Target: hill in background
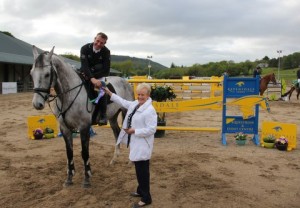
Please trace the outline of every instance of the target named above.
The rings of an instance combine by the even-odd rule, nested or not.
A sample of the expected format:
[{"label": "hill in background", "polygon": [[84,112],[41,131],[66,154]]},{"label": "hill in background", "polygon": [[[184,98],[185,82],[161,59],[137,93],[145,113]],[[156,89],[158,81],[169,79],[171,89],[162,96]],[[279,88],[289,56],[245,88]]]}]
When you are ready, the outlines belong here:
[{"label": "hill in background", "polygon": [[[131,61],[133,65],[133,68],[138,69],[148,69],[149,60],[145,58],[145,59],[133,57],[127,56],[115,55],[111,55],[111,62],[114,63],[120,63],[128,61]],[[157,71],[163,69],[167,69],[169,68],[165,66],[156,62],[154,62],[151,60],[150,59],[151,71]]]}]

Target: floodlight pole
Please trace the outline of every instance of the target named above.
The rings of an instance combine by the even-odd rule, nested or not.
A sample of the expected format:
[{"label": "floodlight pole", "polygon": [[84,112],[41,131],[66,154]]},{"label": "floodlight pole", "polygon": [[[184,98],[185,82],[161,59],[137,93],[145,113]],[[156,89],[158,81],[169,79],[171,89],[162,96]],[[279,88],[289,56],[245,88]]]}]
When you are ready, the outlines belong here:
[{"label": "floodlight pole", "polygon": [[280,71],[280,55],[282,52],[282,50],[277,50],[278,55],[279,53],[278,62],[278,77],[277,78],[279,82],[280,77],[280,73],[279,75]]},{"label": "floodlight pole", "polygon": [[151,67],[150,60],[152,57],[153,56],[147,56],[148,62],[148,66],[149,72],[148,75],[150,79],[150,71]]}]

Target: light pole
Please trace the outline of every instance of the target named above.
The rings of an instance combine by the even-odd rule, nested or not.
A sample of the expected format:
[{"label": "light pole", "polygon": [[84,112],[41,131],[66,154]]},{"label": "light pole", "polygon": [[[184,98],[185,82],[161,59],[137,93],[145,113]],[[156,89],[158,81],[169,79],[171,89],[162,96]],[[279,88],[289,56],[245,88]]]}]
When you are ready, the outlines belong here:
[{"label": "light pole", "polygon": [[279,72],[280,74],[280,55],[282,52],[282,50],[277,50],[278,55],[279,53],[278,62],[278,82],[280,78]]},{"label": "light pole", "polygon": [[150,79],[150,71],[151,67],[150,60],[152,57],[153,56],[147,56],[149,63],[148,61],[148,66],[149,72],[148,75]]}]

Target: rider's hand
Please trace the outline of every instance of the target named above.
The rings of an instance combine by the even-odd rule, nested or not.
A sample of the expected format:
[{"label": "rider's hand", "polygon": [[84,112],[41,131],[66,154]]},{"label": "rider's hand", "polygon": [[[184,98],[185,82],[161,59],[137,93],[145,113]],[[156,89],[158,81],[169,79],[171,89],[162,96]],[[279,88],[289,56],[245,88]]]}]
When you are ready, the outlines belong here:
[{"label": "rider's hand", "polygon": [[50,90],[50,94],[51,96],[55,96],[56,94],[56,93],[53,87],[51,87]]},{"label": "rider's hand", "polygon": [[94,78],[91,78],[91,81],[95,87],[100,88],[101,86],[101,81]]}]

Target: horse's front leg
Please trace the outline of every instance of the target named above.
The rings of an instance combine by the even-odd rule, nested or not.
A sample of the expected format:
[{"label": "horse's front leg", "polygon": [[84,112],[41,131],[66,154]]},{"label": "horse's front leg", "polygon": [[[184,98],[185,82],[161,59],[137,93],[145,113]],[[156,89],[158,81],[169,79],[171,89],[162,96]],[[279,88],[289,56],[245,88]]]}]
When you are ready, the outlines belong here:
[{"label": "horse's front leg", "polygon": [[88,129],[82,130],[80,132],[81,139],[82,153],[82,158],[84,162],[84,171],[85,175],[84,176],[83,187],[85,188],[89,188],[91,185],[90,181],[90,177],[92,176],[90,164],[89,159],[89,150],[90,132],[90,127],[86,128]]},{"label": "horse's front leg", "polygon": [[75,174],[75,167],[73,157],[73,144],[72,133],[70,130],[67,134],[67,132],[60,131],[62,132],[66,147],[67,161],[67,178],[64,184],[67,187],[73,185],[73,183],[72,179]]}]

